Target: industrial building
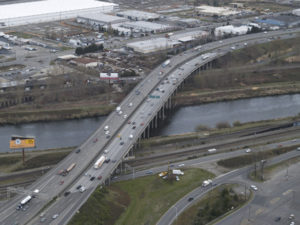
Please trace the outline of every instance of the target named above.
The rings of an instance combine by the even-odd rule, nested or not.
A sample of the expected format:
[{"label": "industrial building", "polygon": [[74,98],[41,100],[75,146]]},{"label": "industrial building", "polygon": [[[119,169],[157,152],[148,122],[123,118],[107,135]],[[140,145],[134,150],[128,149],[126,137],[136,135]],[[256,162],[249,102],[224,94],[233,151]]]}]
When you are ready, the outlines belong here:
[{"label": "industrial building", "polygon": [[128,48],[133,50],[133,51],[145,54],[169,49],[189,43],[195,40],[198,40],[204,38],[208,36],[208,32],[204,31],[192,31],[190,32],[171,35],[169,38],[156,38],[148,40],[129,43],[127,45]]},{"label": "industrial building", "polygon": [[126,28],[131,29],[135,32],[147,32],[156,33],[163,32],[167,31],[174,30],[174,27],[167,25],[160,24],[151,22],[143,21],[134,21],[132,22],[128,22],[122,23],[122,27]]},{"label": "industrial building", "polygon": [[236,10],[236,9],[224,7],[217,7],[205,5],[200,6],[196,7],[196,12],[197,10],[198,15],[207,16],[220,16],[218,17],[225,16],[230,16],[239,14],[241,11]]},{"label": "industrial building", "polygon": [[179,25],[191,28],[192,27],[196,27],[200,25],[201,24],[200,20],[192,18],[188,18],[184,19],[180,19],[176,21],[178,25]]},{"label": "industrial building", "polygon": [[165,38],[155,38],[153,39],[146,40],[144,41],[140,41],[129,43],[127,45],[128,48],[131,49],[136,52],[145,54],[154,52],[168,49],[173,48],[177,45],[180,45],[180,42]]},{"label": "industrial building", "polygon": [[296,9],[292,11],[292,14],[296,16],[300,16],[300,9]]},{"label": "industrial building", "polygon": [[78,16],[77,18],[77,22],[80,23],[86,24],[95,28],[97,28],[102,27],[106,25],[110,25],[120,23],[129,21],[127,20],[129,19],[119,17],[117,16],[113,16],[101,13],[96,13],[98,14],[93,14],[82,16]]},{"label": "industrial building", "polygon": [[160,15],[155,13],[151,13],[142,11],[132,10],[129,10],[125,11],[117,12],[116,15],[118,16],[127,18],[131,20],[140,21],[142,20],[147,21],[153,21],[158,20],[160,19]]},{"label": "industrial building", "polygon": [[299,25],[300,24],[300,20],[298,16],[292,15],[279,15],[281,16],[272,17],[264,19],[256,19],[255,22],[266,27],[272,26],[283,27],[294,27]]},{"label": "industrial building", "polygon": [[220,37],[226,35],[243,35],[247,33],[253,27],[244,25],[243,26],[235,27],[233,25],[229,25],[227,26],[223,26],[215,28],[214,33],[215,36],[219,36]]},{"label": "industrial building", "polygon": [[111,12],[119,6],[117,4],[92,0],[84,0],[86,1],[78,0],[46,0],[44,1],[39,1],[20,3],[5,5],[0,5],[0,27],[14,26],[45,22],[73,18],[79,16],[97,13],[104,12]]}]

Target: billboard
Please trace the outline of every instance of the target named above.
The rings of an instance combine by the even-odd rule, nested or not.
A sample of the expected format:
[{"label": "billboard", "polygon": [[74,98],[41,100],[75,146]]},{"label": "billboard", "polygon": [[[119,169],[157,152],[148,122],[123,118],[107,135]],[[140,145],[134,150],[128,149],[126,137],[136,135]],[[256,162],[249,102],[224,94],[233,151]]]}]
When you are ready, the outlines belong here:
[{"label": "billboard", "polygon": [[35,146],[35,141],[34,137],[28,137],[16,136],[12,136],[10,142],[10,148],[12,149],[29,148],[34,148]]}]

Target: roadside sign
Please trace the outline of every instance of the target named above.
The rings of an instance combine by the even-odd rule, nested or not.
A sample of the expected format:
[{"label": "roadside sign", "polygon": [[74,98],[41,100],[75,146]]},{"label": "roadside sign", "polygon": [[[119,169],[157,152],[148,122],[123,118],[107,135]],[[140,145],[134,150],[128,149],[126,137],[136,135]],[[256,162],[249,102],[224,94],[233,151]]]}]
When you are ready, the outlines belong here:
[{"label": "roadside sign", "polygon": [[35,146],[35,141],[34,137],[30,137],[16,136],[12,136],[10,142],[10,148],[13,149],[31,148],[34,148]]}]

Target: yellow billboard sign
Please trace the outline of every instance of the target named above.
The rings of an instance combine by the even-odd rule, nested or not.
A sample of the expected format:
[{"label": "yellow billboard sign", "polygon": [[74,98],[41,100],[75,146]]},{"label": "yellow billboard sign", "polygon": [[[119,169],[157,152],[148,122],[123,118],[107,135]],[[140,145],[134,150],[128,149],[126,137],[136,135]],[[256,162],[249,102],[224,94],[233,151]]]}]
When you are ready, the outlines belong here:
[{"label": "yellow billboard sign", "polygon": [[35,139],[32,137],[26,137],[16,136],[12,136],[10,142],[10,148],[12,149],[29,148],[34,148],[35,146]]}]

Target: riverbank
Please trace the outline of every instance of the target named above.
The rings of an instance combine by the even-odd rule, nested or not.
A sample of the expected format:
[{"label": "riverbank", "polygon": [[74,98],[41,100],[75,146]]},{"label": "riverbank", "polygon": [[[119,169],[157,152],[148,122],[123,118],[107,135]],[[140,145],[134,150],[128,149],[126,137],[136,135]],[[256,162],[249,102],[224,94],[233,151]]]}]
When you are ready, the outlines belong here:
[{"label": "riverbank", "polygon": [[[190,80],[193,82],[187,82],[184,87],[177,95],[175,99],[177,107],[207,103],[233,100],[257,97],[300,93],[300,78],[299,76],[300,60],[298,48],[300,42],[297,38],[283,41],[278,40],[267,43],[249,47],[229,53],[217,60],[212,70],[204,71]],[[83,94],[81,89],[76,91],[77,93],[58,94],[48,93],[47,98],[42,101],[26,103],[1,109],[0,116],[0,125],[9,124],[18,124],[42,121],[59,121],[64,120],[88,118],[108,115],[125,96],[128,91],[133,88],[127,85],[123,93],[113,93],[114,89],[104,86],[100,86],[92,90],[94,94],[90,94],[91,90],[86,90]],[[54,101],[54,97],[59,99],[59,101]],[[68,94],[69,98],[63,97]]]}]

